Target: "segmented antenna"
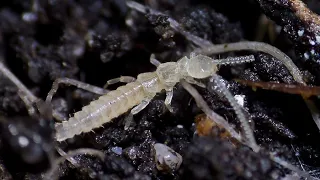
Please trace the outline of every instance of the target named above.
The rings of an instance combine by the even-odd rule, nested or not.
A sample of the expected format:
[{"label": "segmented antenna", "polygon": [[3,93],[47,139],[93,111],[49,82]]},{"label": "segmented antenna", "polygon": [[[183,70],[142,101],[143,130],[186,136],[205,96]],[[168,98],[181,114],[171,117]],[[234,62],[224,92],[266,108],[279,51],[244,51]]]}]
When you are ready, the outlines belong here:
[{"label": "segmented antenna", "polygon": [[255,59],[253,55],[247,55],[249,56],[244,56],[232,57],[228,57],[224,59],[214,60],[213,62],[217,64],[225,65],[240,64],[254,61]]}]

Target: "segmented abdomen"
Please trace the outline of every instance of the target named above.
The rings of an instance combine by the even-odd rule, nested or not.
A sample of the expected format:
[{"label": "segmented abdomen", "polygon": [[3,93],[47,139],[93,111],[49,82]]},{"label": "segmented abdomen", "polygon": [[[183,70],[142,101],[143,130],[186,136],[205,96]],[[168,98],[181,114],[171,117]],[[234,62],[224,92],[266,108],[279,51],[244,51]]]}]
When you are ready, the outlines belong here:
[{"label": "segmented abdomen", "polygon": [[146,95],[141,83],[137,82],[133,82],[112,91],[96,100],[91,102],[89,105],[83,107],[82,110],[74,114],[74,117],[71,117],[69,120],[59,124],[56,127],[56,141],[63,141],[66,139],[71,138],[75,135],[91,131],[92,129],[97,128],[110,121],[114,118],[126,112],[130,109],[144,100]]}]

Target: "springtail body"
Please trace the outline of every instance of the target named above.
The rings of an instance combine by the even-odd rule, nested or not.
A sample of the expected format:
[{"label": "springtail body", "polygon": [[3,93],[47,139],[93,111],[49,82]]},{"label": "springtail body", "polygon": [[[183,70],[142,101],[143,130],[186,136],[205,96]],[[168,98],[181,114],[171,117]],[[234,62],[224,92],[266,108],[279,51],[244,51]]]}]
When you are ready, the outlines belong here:
[{"label": "springtail body", "polygon": [[158,65],[156,71],[139,74],[136,81],[132,82],[120,87],[115,90],[103,95],[98,99],[93,101],[88,105],[83,107],[81,111],[76,112],[69,120],[56,124],[56,141],[63,141],[79,134],[88,132],[99,127],[126,112],[135,106],[150,100],[158,93],[164,90],[172,93],[173,87],[182,79],[194,84],[196,83],[196,79],[200,79],[209,77],[216,73],[218,69],[217,65],[222,64],[236,64],[253,61],[254,59],[253,55],[215,60],[207,56],[191,54],[191,58],[184,57],[176,62],[171,62],[163,63]]}]

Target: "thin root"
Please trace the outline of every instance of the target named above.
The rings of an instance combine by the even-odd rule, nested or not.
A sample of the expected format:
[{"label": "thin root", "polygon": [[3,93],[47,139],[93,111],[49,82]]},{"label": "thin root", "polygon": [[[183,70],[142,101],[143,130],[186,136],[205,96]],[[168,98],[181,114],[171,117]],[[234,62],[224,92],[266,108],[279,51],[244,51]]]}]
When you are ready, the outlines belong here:
[{"label": "thin root", "polygon": [[284,160],[279,158],[280,157],[275,156],[271,154],[270,153],[270,158],[275,162],[288,169],[292,171],[297,173],[300,177],[303,177],[307,179],[308,180],[318,180],[320,179],[310,176],[310,174],[309,173],[301,170],[295,166]]},{"label": "thin root", "polygon": [[18,89],[18,94],[21,100],[24,102],[27,109],[28,110],[28,114],[32,116],[33,115],[36,113],[36,110],[34,106],[33,107],[34,103],[35,102],[31,102],[28,96],[23,93],[25,92],[23,92],[19,90]]},{"label": "thin root", "polygon": [[214,74],[210,80],[212,82],[214,82],[215,86],[215,92],[217,92],[223,95],[228,101],[234,110],[236,115],[239,120],[241,124],[241,126],[244,131],[244,135],[245,135],[248,146],[249,146],[254,150],[252,151],[258,152],[260,148],[257,144],[252,130],[242,108],[237,102],[233,95],[231,93],[226,87],[224,83],[222,81],[220,76],[216,74]]},{"label": "thin root", "polygon": [[250,86],[254,88],[258,87],[264,89],[269,90],[273,90],[286,93],[294,94],[298,94],[303,96],[307,98],[313,95],[320,95],[320,87],[318,86],[307,86],[303,85],[287,84],[283,83],[267,82],[257,82],[239,79],[236,79],[236,81],[244,85]]},{"label": "thin root", "polygon": [[[194,87],[186,82],[187,81],[182,80],[180,83],[193,97],[195,100],[199,108],[201,108],[204,113],[211,119],[213,120],[219,125],[223,127],[230,133],[232,137],[236,139],[240,142],[243,142],[241,138],[241,135],[236,132],[232,127],[232,126],[228,124],[224,118],[212,111],[202,97]],[[285,161],[274,155],[270,154],[270,156],[271,160],[292,171],[297,173],[299,176],[304,177],[309,180],[314,180],[318,178],[311,177],[307,172],[302,171],[298,168],[288,162]],[[256,152],[260,151],[260,147],[256,144],[257,147],[250,147],[254,150],[258,150]]]},{"label": "thin root", "polygon": [[76,80],[68,78],[59,78],[55,80],[52,86],[52,88],[49,92],[47,96],[46,101],[47,103],[51,103],[52,99],[54,95],[57,91],[59,87],[59,83],[60,84],[72,85],[77,87],[81,89],[83,89],[96,94],[101,95],[107,94],[109,91],[105,89],[92,85]]},{"label": "thin root", "polygon": [[[2,74],[6,77],[13,83],[17,86],[18,90],[18,93],[20,97],[24,102],[25,103],[29,113],[30,113],[31,116],[33,112],[34,113],[37,111],[33,108],[32,104],[37,102],[38,100],[39,99],[35,96],[33,94],[15,75],[4,65],[2,61],[0,61],[0,70]],[[1,57],[0,59],[2,59]]]},{"label": "thin root", "polygon": [[148,12],[155,15],[164,15],[168,17],[168,21],[170,22],[171,29],[172,28],[177,32],[181,33],[187,39],[192,42],[198,46],[203,48],[206,47],[214,45],[209,41],[194,35],[187,31],[183,29],[179,23],[175,20],[167,15],[164,14],[158,11],[145,6],[136,2],[128,0],[127,3],[126,1],[128,7],[137,11],[145,14]]},{"label": "thin root", "polygon": [[240,134],[236,132],[230,124],[222,117],[210,109],[209,107],[202,97],[195,88],[184,80],[181,80],[181,85],[192,95],[196,102],[199,108],[211,119],[215,121],[215,123],[216,123],[224,128],[230,133],[232,137],[236,139],[240,142],[242,142],[242,139]]}]

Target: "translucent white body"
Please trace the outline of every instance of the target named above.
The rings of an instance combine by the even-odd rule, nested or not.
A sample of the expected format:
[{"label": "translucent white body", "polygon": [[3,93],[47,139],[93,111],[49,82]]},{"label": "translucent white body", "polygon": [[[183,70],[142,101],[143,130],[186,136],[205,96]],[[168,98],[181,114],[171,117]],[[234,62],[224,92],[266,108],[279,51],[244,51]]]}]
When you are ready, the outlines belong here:
[{"label": "translucent white body", "polygon": [[153,145],[153,147],[155,151],[154,155],[155,163],[156,161],[156,166],[159,171],[173,171],[178,170],[183,160],[181,155],[166,145],[165,144],[157,143]]},{"label": "translucent white body", "polygon": [[160,83],[156,73],[145,73],[140,75],[139,74],[137,81],[129,83],[114,90],[94,101],[93,101],[88,105],[83,107],[81,111],[76,112],[69,120],[62,123],[56,125],[56,137],[57,141],[63,141],[76,135],[82,133],[88,132],[96,128],[101,127],[105,123],[109,122],[114,118],[126,112],[133,107],[141,102],[148,97],[152,97],[156,95],[156,92],[161,91],[162,88],[159,87]]},{"label": "translucent white body", "polygon": [[163,90],[172,90],[175,85],[182,79],[189,80],[193,78],[206,78],[217,72],[217,64],[242,63],[245,62],[253,61],[253,56],[249,56],[225,59],[223,60],[214,60],[209,57],[200,55],[189,58],[183,57],[177,62],[169,62],[160,64],[155,72],[143,73],[138,76],[136,82],[129,83],[114,90],[94,101],[93,101],[88,105],[83,107],[81,111],[77,112],[67,121],[65,121],[56,125],[56,141],[63,141],[76,135],[87,132],[99,127],[126,112],[146,99],[152,99],[155,95]]}]

